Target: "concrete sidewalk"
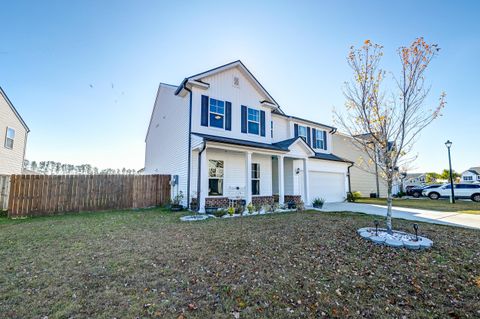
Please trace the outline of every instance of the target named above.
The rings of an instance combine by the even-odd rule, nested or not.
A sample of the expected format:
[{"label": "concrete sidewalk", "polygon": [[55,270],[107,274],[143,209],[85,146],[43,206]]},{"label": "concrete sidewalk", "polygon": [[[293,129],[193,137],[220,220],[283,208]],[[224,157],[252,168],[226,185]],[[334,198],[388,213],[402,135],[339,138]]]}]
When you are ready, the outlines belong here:
[{"label": "concrete sidewalk", "polygon": [[[443,212],[410,208],[398,207],[394,206],[392,212],[393,218],[400,218],[408,220],[427,222],[436,224],[440,224],[480,229],[480,215],[458,213],[454,212]],[[329,212],[336,211],[341,211],[356,212],[386,217],[386,206],[369,204],[361,204],[344,202],[342,203],[325,203],[321,211],[325,211]]]}]

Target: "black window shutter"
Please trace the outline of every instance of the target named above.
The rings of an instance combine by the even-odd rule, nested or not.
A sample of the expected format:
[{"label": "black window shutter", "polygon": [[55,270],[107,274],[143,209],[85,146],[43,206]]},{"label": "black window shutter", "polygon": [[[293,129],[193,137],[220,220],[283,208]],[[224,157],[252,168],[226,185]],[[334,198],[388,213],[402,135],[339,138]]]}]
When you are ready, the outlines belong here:
[{"label": "black window shutter", "polygon": [[312,128],[312,148],[316,148],[316,129],[314,128]]},{"label": "black window shutter", "polygon": [[243,133],[247,133],[247,107],[243,105],[241,107],[241,132]]},{"label": "black window shutter", "polygon": [[324,150],[327,150],[327,136],[326,131],[323,131],[324,146]]},{"label": "black window shutter", "polygon": [[310,145],[311,145],[311,132],[310,127],[307,127],[307,144]]},{"label": "black window shutter", "polygon": [[231,131],[231,106],[232,108],[231,102],[226,101],[225,103],[226,107],[225,112],[225,130],[227,130]]},{"label": "black window shutter", "polygon": [[264,111],[260,111],[260,130],[261,136],[265,136],[266,135],[265,118],[265,113]]},{"label": "black window shutter", "polygon": [[209,100],[208,96],[202,95],[201,98],[201,125],[204,126],[208,126],[208,105]]},{"label": "black window shutter", "polygon": [[294,136],[295,138],[298,137],[298,124],[294,124]]}]

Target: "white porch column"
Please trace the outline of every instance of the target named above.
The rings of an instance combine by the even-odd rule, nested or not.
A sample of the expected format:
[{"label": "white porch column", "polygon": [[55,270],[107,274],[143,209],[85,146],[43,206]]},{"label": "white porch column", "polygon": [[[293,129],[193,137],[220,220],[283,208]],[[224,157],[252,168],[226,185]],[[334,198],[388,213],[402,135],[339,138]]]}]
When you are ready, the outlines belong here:
[{"label": "white porch column", "polygon": [[208,195],[209,184],[208,181],[208,162],[206,154],[207,153],[207,149],[205,149],[201,154],[201,160],[200,158],[201,163],[199,168],[200,172],[200,194],[198,194],[199,200],[199,212],[205,212],[205,199]]},{"label": "white porch column", "polygon": [[285,196],[284,189],[284,157],[283,155],[279,155],[277,156],[278,162],[278,180],[279,200],[279,204],[282,205],[284,204],[284,194]]},{"label": "white porch column", "polygon": [[310,206],[309,195],[309,173],[308,162],[308,158],[304,158],[303,160],[304,182],[304,199],[303,199],[305,206]]},{"label": "white porch column", "polygon": [[246,178],[245,197],[246,203],[247,205],[252,202],[252,181],[251,183],[252,177],[252,151],[251,153],[250,151],[245,153],[246,171]]}]

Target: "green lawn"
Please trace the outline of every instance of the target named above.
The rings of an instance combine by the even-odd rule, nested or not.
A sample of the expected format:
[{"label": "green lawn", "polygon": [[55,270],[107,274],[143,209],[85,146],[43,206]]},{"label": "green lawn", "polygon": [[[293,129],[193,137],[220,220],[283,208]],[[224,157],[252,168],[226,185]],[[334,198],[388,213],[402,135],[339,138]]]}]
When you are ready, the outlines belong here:
[{"label": "green lawn", "polygon": [[[420,232],[435,241],[434,247],[427,251],[398,250],[373,244],[362,239],[356,233],[357,228],[371,225],[375,217],[360,214],[307,212],[250,217],[239,219],[219,219],[193,223],[183,223],[178,220],[181,213],[172,214],[159,209],[148,210],[77,214],[16,220],[0,219],[0,312],[2,318],[152,318],[235,318],[296,318],[341,317],[393,318],[408,317],[478,317],[480,290],[480,231],[420,223]],[[394,220],[396,229],[411,230],[412,222]]]},{"label": "green lawn", "polygon": [[[457,200],[455,204],[451,204],[448,199],[431,200],[427,198],[420,199],[394,199],[393,206],[413,208],[432,210],[452,212],[466,213],[471,214],[480,214],[480,203],[471,201],[467,201]],[[376,204],[381,205],[386,205],[386,199],[380,198],[362,198],[355,201],[358,203]]]}]

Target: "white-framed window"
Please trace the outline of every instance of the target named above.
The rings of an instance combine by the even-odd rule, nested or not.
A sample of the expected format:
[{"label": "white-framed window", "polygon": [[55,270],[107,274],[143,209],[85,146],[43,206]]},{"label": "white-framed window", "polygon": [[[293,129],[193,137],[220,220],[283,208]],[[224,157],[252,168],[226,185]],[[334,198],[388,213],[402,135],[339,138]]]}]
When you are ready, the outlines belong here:
[{"label": "white-framed window", "polygon": [[13,149],[14,142],[15,136],[15,131],[13,128],[9,127],[7,127],[6,132],[6,136],[4,144],[5,148],[12,149]]},{"label": "white-framed window", "polygon": [[271,137],[272,139],[274,135],[273,131],[274,129],[274,125],[272,120],[271,122]]},{"label": "white-framed window", "polygon": [[321,130],[316,130],[316,137],[314,148],[320,149],[324,149],[325,144],[323,131]]},{"label": "white-framed window", "polygon": [[260,164],[258,163],[252,163],[252,195],[260,195]]},{"label": "white-framed window", "polygon": [[209,160],[209,187],[208,196],[223,196],[223,188],[224,166],[224,161],[220,160]]},{"label": "white-framed window", "polygon": [[248,108],[247,111],[247,123],[248,133],[253,134],[259,135],[260,133],[260,114],[259,110]]},{"label": "white-framed window", "polygon": [[480,182],[480,175],[477,175],[477,180],[479,180]]},{"label": "white-framed window", "polygon": [[473,181],[473,177],[471,176],[463,176],[463,180],[466,181]]},{"label": "white-framed window", "polygon": [[308,127],[304,126],[299,125],[298,128],[298,136],[303,137],[306,142],[307,140],[307,128]]},{"label": "white-framed window", "polygon": [[209,122],[211,127],[222,128],[223,130],[224,126],[225,112],[225,102],[211,98],[210,99],[209,113],[209,117],[210,121]]}]

